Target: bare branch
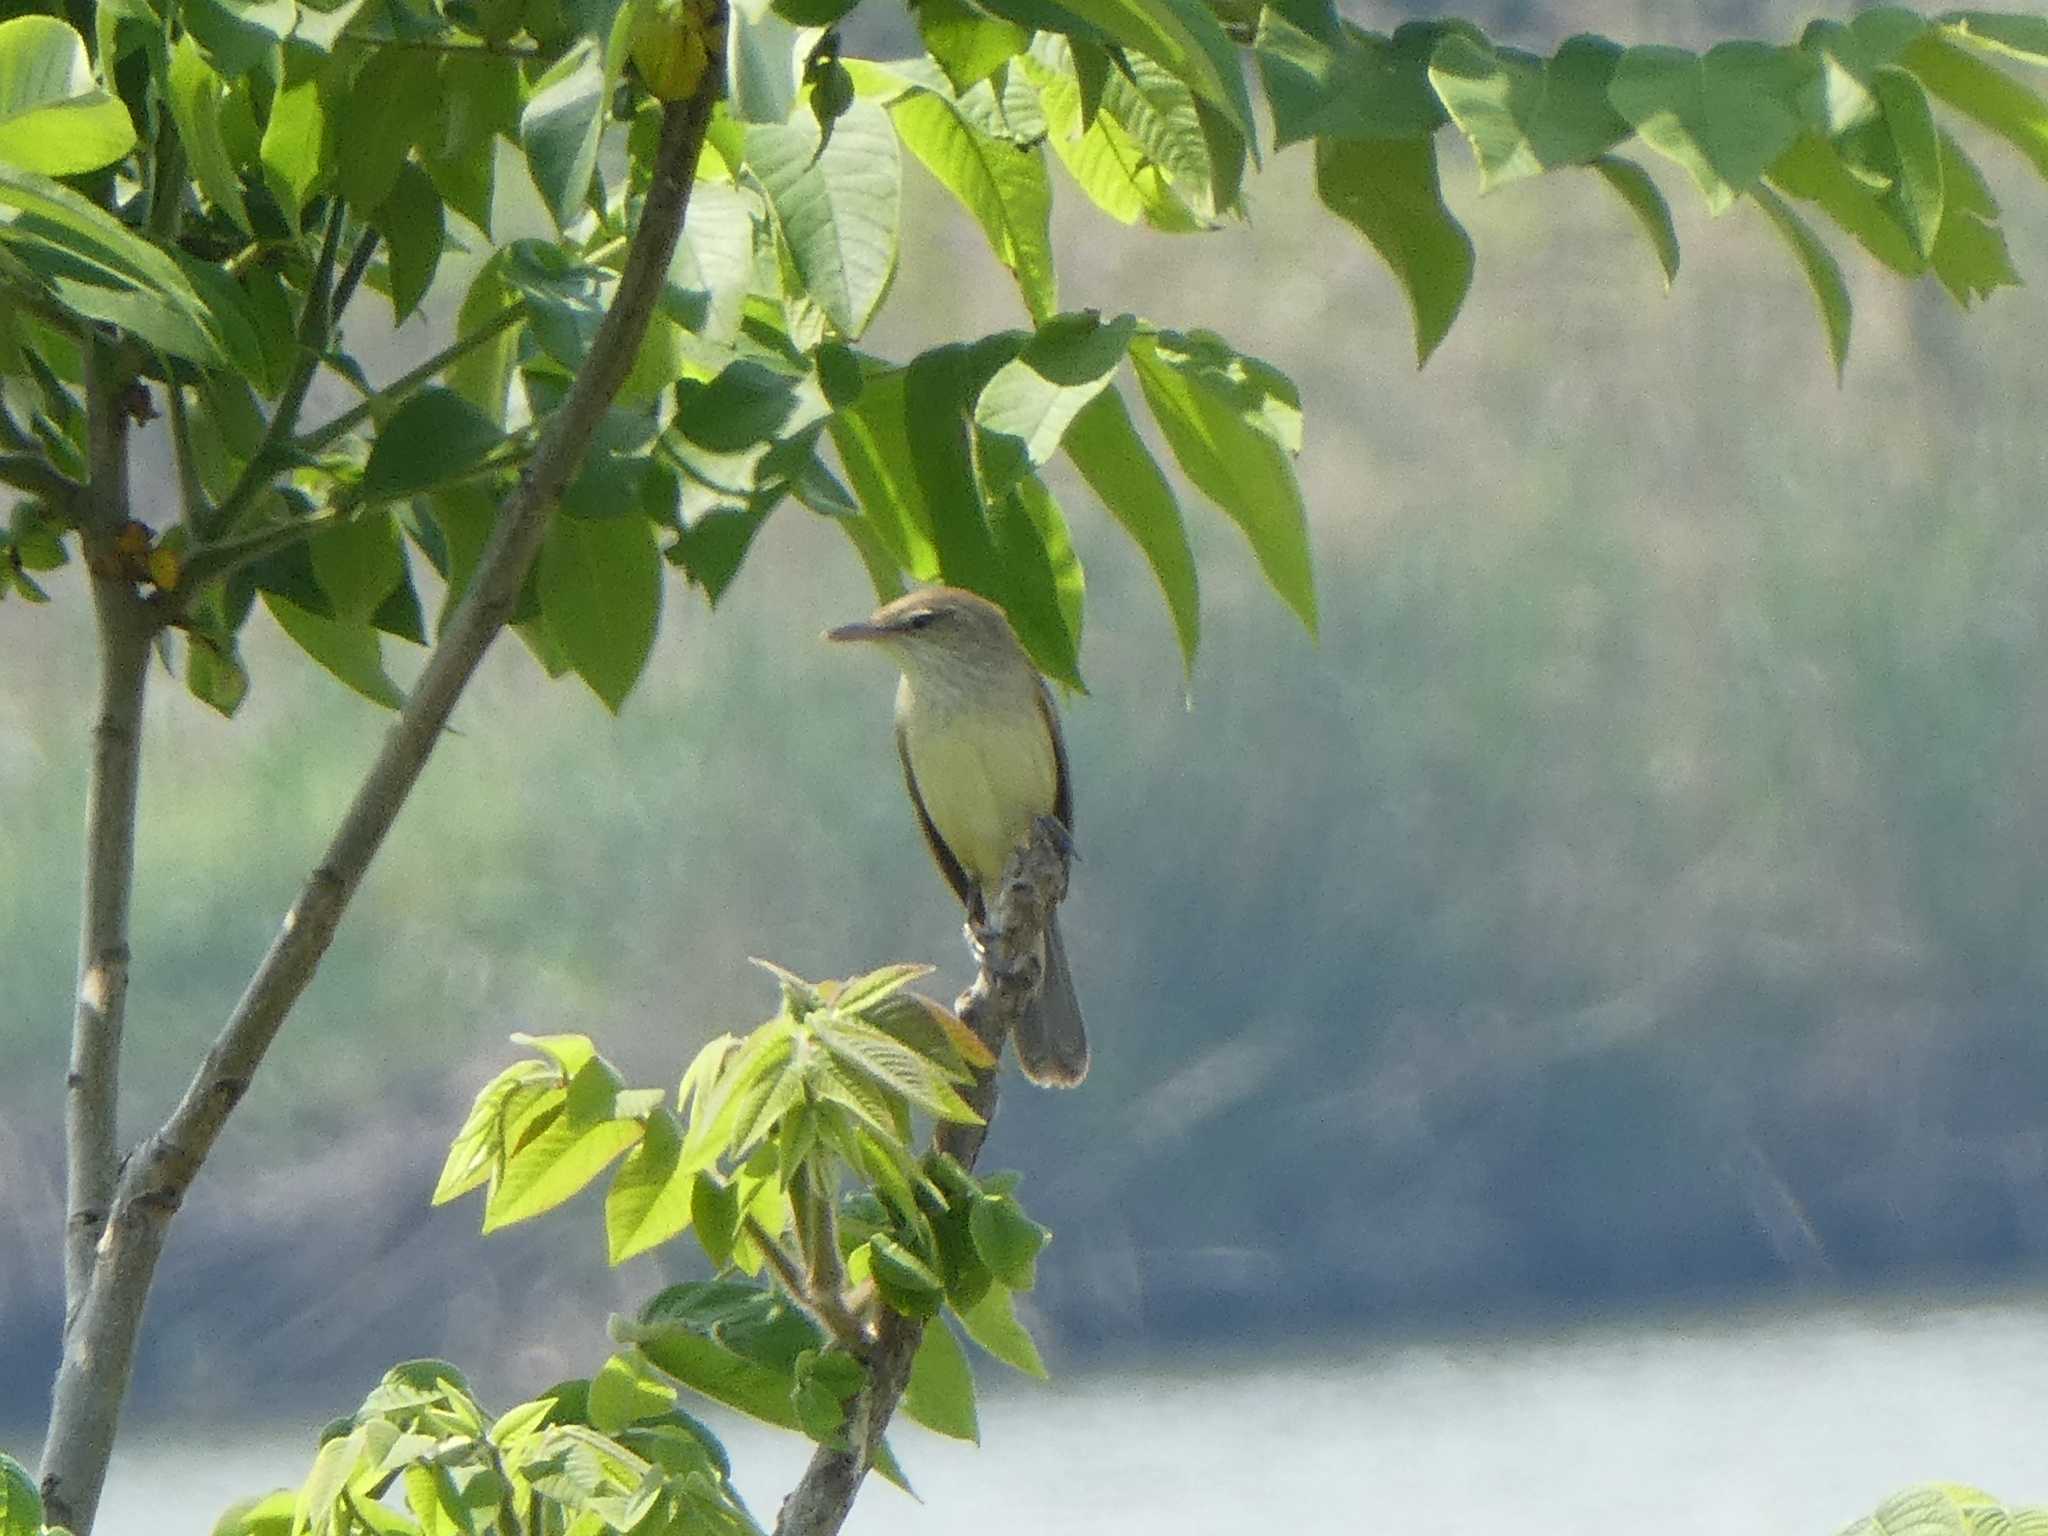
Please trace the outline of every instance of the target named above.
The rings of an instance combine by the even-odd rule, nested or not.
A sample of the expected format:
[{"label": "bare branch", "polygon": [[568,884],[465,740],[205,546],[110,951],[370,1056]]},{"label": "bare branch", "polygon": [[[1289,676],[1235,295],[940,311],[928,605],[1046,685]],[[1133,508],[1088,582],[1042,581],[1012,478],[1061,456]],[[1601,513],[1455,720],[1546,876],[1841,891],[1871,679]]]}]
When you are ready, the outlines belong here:
[{"label": "bare branch", "polygon": [[[998,1059],[1014,1025],[1037,992],[1045,929],[1066,889],[1069,842],[1064,828],[1044,817],[1030,842],[1009,861],[1002,888],[992,904],[976,981],[957,1002],[957,1010]],[[849,1415],[846,1450],[820,1446],[779,1512],[774,1536],[833,1536],[843,1525],[904,1390],[926,1325],[885,1308],[880,1316],[876,1342],[865,1356],[870,1376]],[[996,1069],[980,1073],[963,1097],[982,1118],[982,1124],[941,1123],[934,1132],[934,1146],[972,1169],[993,1119],[998,1095]]]},{"label": "bare branch", "polygon": [[500,512],[476,572],[332,841],[287,916],[241,999],[166,1122],[127,1160],[82,1309],[64,1344],[42,1464],[42,1492],[50,1521],[87,1536],[96,1512],[147,1293],[170,1221],[287,1015],[311,978],[357,886],[408,796],[483,655],[511,614],[527,570],[540,547],[551,509],[629,371],[668,272],[720,80],[711,70],[693,97],[666,108],[650,190],[613,301],[593,341],[589,359]]},{"label": "bare branch", "polygon": [[118,1071],[130,962],[129,927],[141,750],[141,720],[153,626],[147,608],[114,557],[113,543],[128,517],[128,373],[106,343],[95,343],[88,356],[87,397],[90,481],[71,508],[80,517],[98,633],[99,693],[93,728],[88,787],[79,966],[66,1094],[67,1214],[64,1245],[67,1330],[82,1308],[116,1184]]}]

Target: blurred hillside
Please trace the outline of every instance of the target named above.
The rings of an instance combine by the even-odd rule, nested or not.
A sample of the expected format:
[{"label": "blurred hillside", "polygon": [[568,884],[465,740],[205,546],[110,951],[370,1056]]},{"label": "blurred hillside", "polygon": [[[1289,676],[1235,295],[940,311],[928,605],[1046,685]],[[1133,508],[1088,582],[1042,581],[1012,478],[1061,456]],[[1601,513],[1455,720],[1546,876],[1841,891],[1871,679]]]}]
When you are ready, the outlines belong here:
[{"label": "blurred hillside", "polygon": [[[1860,306],[1848,379],[1836,388],[1806,292],[1753,209],[1710,223],[1665,166],[1687,266],[1669,300],[1620,208],[1592,177],[1477,196],[1463,149],[1445,140],[1448,194],[1480,246],[1473,301],[1429,370],[1415,374],[1403,302],[1369,252],[1311,203],[1299,154],[1258,183],[1251,229],[1166,243],[1063,206],[1064,301],[1212,326],[1300,382],[1325,627],[1311,644],[1263,590],[1235,532],[1189,500],[1204,576],[1205,650],[1185,687],[1165,614],[1132,550],[1076,486],[1066,500],[1090,580],[1085,697],[1068,702],[1083,856],[1067,929],[1100,1055],[1079,1095],[1008,1094],[991,1157],[1026,1170],[1031,1208],[1058,1229],[1036,1301],[1056,1354],[1596,1305],[1810,1284],[1874,1287],[2048,1273],[2048,802],[2048,540],[2040,288],[1963,317],[1932,287],[1904,294],[1842,246]],[[425,1208],[449,1131],[513,1029],[589,1031],[637,1082],[671,1082],[705,1036],[755,1020],[772,1000],[748,953],[818,975],[909,957],[964,970],[956,913],[911,828],[887,737],[888,677],[816,644],[818,630],[867,606],[860,568],[831,528],[786,508],[718,613],[673,587],[656,662],[621,720],[502,644],[177,1229],[152,1311],[139,1400],[188,1417],[337,1410],[391,1359],[445,1352],[508,1391],[591,1365],[590,1297],[631,1305],[661,1281],[660,1255],[607,1274],[591,1205],[483,1243],[472,1208]],[[375,745],[379,713],[272,643],[241,717],[223,724],[169,683],[151,697],[126,1124],[161,1115],[261,949]],[[67,579],[50,610],[0,610],[0,1373],[25,1391],[0,1417],[38,1413],[56,1336],[59,1128],[89,676],[82,592]],[[913,172],[913,239],[947,247],[907,267],[875,344],[888,353],[1019,320],[998,269]],[[1491,24],[1536,47],[1587,24],[1627,37],[1791,32],[1808,13],[1515,8]],[[2048,201],[2018,158],[1987,144],[2024,274],[2042,271]],[[234,1402],[193,1390],[221,1378],[261,1383]]]}]

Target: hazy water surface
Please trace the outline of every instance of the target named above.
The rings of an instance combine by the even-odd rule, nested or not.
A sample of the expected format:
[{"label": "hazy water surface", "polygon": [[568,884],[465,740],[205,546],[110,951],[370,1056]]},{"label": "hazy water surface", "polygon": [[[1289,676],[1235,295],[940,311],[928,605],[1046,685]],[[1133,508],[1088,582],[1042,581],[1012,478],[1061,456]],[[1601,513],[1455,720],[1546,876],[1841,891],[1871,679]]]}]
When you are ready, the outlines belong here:
[{"label": "hazy water surface", "polygon": [[[889,1536],[1238,1531],[1505,1529],[1527,1536],[1638,1528],[1718,1536],[1827,1536],[1902,1483],[1934,1479],[1975,1482],[2015,1504],[2048,1500],[2048,1298],[1935,1308],[1894,1305],[1613,1325],[1540,1337],[1343,1347],[1283,1364],[1202,1366],[1080,1378],[997,1394],[983,1403],[984,1454],[906,1426],[896,1444],[925,1503],[871,1486],[847,1530]],[[303,1473],[311,1430],[294,1442],[215,1452],[171,1439],[138,1437],[117,1463],[100,1529],[108,1536],[204,1533],[224,1502]],[[806,1449],[770,1431],[724,1424],[742,1490],[767,1524]]]}]

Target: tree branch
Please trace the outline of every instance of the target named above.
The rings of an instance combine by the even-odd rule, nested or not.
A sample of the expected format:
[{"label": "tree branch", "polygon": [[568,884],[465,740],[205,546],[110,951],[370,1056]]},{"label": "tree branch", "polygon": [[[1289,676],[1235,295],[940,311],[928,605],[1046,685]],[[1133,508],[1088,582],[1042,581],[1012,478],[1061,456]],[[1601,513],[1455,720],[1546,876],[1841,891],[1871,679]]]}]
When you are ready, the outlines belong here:
[{"label": "tree branch", "polygon": [[168,1119],[130,1158],[120,1179],[83,1308],[64,1342],[42,1462],[42,1492],[49,1521],[88,1536],[97,1508],[147,1294],[171,1219],[289,1011],[313,975],[353,894],[414,785],[485,652],[513,611],[559,492],[580,461],[631,366],[660,293],[687,208],[696,167],[721,83],[714,69],[691,98],[666,107],[653,178],[613,302],[601,323],[586,364],[500,512],[475,574],[322,859],[293,905],[246,990]]},{"label": "tree branch", "polygon": [[49,502],[68,518],[80,516],[87,488],[62,473],[37,453],[0,453],[0,484],[8,485]]},{"label": "tree branch", "polygon": [[82,1307],[116,1183],[118,1069],[129,972],[129,924],[141,743],[141,720],[153,623],[133,584],[122,572],[114,544],[129,515],[127,386],[131,375],[108,343],[95,341],[89,349],[86,378],[89,482],[71,508],[79,516],[97,626],[99,689],[88,783],[79,969],[66,1091],[67,1203],[64,1257],[67,1332]]},{"label": "tree branch", "polygon": [[[975,982],[958,1000],[957,1011],[998,1059],[1016,1022],[1037,992],[1044,932],[1066,888],[1069,845],[1065,830],[1043,817],[1031,841],[1010,860],[1000,892],[990,906],[990,920]],[[849,1416],[847,1450],[820,1446],[779,1512],[774,1536],[835,1536],[846,1518],[907,1383],[926,1324],[884,1308],[867,1359],[869,1377]],[[963,1097],[982,1118],[982,1124],[941,1123],[934,1131],[934,1146],[972,1169],[995,1113],[998,1093],[996,1068],[980,1073]]]}]

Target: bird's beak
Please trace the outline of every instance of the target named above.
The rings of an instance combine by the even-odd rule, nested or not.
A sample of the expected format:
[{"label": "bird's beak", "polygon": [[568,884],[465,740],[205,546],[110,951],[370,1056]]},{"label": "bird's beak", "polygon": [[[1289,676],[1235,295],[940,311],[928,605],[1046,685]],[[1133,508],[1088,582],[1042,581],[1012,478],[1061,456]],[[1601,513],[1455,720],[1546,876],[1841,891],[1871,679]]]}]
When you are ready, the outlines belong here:
[{"label": "bird's beak", "polygon": [[824,639],[834,642],[876,641],[887,637],[890,631],[869,621],[859,621],[834,628],[826,632]]}]

